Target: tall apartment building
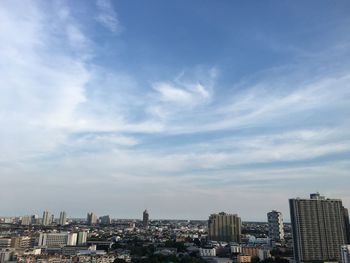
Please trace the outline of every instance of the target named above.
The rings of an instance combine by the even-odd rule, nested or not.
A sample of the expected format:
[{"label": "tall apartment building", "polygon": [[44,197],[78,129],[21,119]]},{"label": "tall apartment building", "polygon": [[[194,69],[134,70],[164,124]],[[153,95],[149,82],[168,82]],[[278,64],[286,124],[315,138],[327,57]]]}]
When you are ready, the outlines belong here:
[{"label": "tall apartment building", "polygon": [[143,225],[144,227],[148,227],[149,221],[149,214],[147,210],[148,209],[144,210],[143,215]]},{"label": "tall apartment building", "polygon": [[59,225],[60,225],[62,226],[66,224],[67,220],[67,215],[65,211],[61,211],[63,212],[60,212],[59,223],[58,221]]},{"label": "tall apartment building", "polygon": [[223,212],[216,214],[211,214],[208,221],[208,225],[209,239],[212,240],[217,241],[236,242],[240,242],[241,236],[241,221],[240,217],[236,214],[227,214]]},{"label": "tall apartment building", "polygon": [[50,225],[51,221],[51,216],[50,212],[46,210],[46,211],[43,212],[42,222],[42,226],[43,225],[45,226]]},{"label": "tall apartment building", "polygon": [[280,241],[284,239],[284,231],[283,218],[282,213],[274,210],[267,214],[268,224],[268,234],[269,238],[275,241]]},{"label": "tall apartment building", "polygon": [[87,224],[89,225],[93,225],[97,224],[97,215],[93,212],[89,213],[87,215]]},{"label": "tall apartment building", "polygon": [[109,215],[104,215],[106,216],[103,216],[99,218],[100,224],[105,225],[110,225],[111,223],[111,219]]},{"label": "tall apartment building", "polygon": [[319,261],[341,261],[341,246],[346,244],[346,229],[344,215],[344,208],[342,205],[342,201],[338,199],[327,199],[319,194],[310,194],[310,199],[302,199],[298,198],[289,200],[292,228],[294,251],[294,259],[296,262]]}]

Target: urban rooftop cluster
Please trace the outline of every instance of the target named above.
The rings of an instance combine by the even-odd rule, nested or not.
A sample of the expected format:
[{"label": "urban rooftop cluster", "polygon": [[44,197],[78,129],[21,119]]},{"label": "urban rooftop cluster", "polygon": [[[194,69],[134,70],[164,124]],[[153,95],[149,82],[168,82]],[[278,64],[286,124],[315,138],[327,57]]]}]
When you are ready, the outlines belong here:
[{"label": "urban rooftop cluster", "polygon": [[291,224],[284,223],[282,213],[274,210],[267,213],[267,222],[242,222],[238,214],[232,214],[223,212],[211,214],[207,220],[151,220],[148,210],[143,211],[142,220],[114,219],[107,215],[99,217],[93,212],[88,213],[86,219],[67,218],[67,212],[61,211],[57,219],[48,211],[44,211],[41,219],[36,215],[30,215],[8,218],[0,218],[0,263],[5,262],[220,262],[253,263],[262,262],[266,263],[275,262],[335,262],[350,263],[350,232],[348,210],[343,206],[341,199],[328,199],[317,193],[310,195],[310,199],[295,198],[289,200]]}]

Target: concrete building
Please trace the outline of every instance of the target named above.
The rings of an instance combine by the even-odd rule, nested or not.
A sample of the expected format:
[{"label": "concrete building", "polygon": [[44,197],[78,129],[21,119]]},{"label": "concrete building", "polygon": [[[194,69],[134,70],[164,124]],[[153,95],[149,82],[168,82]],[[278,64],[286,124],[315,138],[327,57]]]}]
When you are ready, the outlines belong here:
[{"label": "concrete building", "polygon": [[237,258],[237,262],[240,263],[250,263],[252,261],[252,257],[249,255],[238,255]]},{"label": "concrete building", "polygon": [[110,225],[111,223],[111,219],[109,215],[104,215],[106,216],[103,216],[99,218],[100,224],[105,225]]},{"label": "concrete building", "polygon": [[43,212],[42,222],[42,226],[43,225],[45,226],[50,225],[51,221],[51,216],[50,212],[46,210],[46,211]]},{"label": "concrete building", "polygon": [[148,209],[144,210],[143,215],[143,225],[144,227],[148,227],[149,223],[149,214],[147,210]]},{"label": "concrete building", "polygon": [[289,200],[292,228],[294,252],[294,259],[296,262],[319,261],[341,261],[341,246],[346,244],[346,229],[344,217],[344,208],[342,205],[342,201],[338,199],[327,199],[319,194],[310,194],[310,199],[302,199],[298,198]]},{"label": "concrete building", "polygon": [[241,221],[240,217],[236,214],[228,214],[221,212],[222,213],[214,214],[210,215],[208,222],[208,230],[209,240],[221,241],[232,242],[240,242],[241,238]]},{"label": "concrete building", "polygon": [[216,249],[213,247],[207,247],[209,248],[203,247],[205,248],[200,248],[199,251],[200,256],[203,257],[215,257],[216,255]]},{"label": "concrete building", "polygon": [[84,231],[80,231],[82,232],[78,232],[77,243],[78,246],[83,245],[85,245],[87,241],[87,235],[88,233]]},{"label": "concrete building", "polygon": [[350,263],[350,245],[343,245],[341,248],[341,259],[342,261],[340,262],[345,263]]},{"label": "concrete building", "polygon": [[267,214],[268,224],[268,235],[270,239],[276,241],[280,241],[284,239],[284,231],[283,218],[282,213],[274,210]]},{"label": "concrete building", "polygon": [[17,249],[27,249],[31,247],[32,243],[32,238],[28,236],[21,236],[17,237],[12,237],[11,240],[11,247]]},{"label": "concrete building", "polygon": [[77,239],[77,234],[75,233],[70,233],[66,232],[68,233],[40,233],[38,244],[39,247],[55,248],[59,248],[64,246],[69,245],[73,246],[76,245]]},{"label": "concrete building", "polygon": [[32,219],[30,215],[25,215],[27,216],[22,216],[21,221],[21,225],[27,225],[25,226],[31,225],[32,221]]},{"label": "concrete building", "polygon": [[347,240],[347,244],[350,244],[350,226],[349,215],[348,210],[347,208],[343,208],[344,218],[345,224],[346,234]]},{"label": "concrete building", "polygon": [[14,251],[11,249],[0,249],[0,263],[3,263],[11,261],[12,257],[13,257]]},{"label": "concrete building", "polygon": [[66,225],[67,221],[67,215],[65,211],[61,211],[63,212],[60,212],[60,215],[58,224],[62,226],[65,225]]},{"label": "concrete building", "polygon": [[11,238],[9,237],[3,237],[1,238],[0,239],[0,248],[10,248],[11,246]]},{"label": "concrete building", "polygon": [[87,215],[87,224],[89,225],[93,225],[97,224],[97,215],[93,212],[89,213]]}]

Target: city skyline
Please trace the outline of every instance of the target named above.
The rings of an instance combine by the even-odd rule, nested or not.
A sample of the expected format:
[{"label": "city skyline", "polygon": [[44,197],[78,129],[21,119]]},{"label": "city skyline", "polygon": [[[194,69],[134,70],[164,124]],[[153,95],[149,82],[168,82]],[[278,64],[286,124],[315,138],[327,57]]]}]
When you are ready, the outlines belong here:
[{"label": "city skyline", "polygon": [[91,210],[100,216],[108,214],[118,218],[138,218],[145,208],[149,209],[151,218],[168,218],[205,219],[210,213],[223,211],[238,213],[243,220],[254,221],[266,220],[266,213],[274,209],[281,212],[289,223],[288,199],[318,191],[329,197],[342,199],[345,207],[350,207],[350,160],[350,1],[306,1],[257,1],[245,2],[223,1],[169,1],[153,0],[145,2],[98,0],[94,1],[5,1],[0,2],[0,165],[0,201],[0,215],[24,215],[36,210],[39,215],[46,209],[56,215],[61,211],[67,211],[68,216],[83,216]]}]

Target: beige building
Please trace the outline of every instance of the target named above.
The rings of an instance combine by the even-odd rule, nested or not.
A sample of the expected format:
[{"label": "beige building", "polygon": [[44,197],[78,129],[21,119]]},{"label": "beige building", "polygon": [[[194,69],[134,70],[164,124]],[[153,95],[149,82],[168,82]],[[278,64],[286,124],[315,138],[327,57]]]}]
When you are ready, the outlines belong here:
[{"label": "beige building", "polygon": [[222,213],[214,214],[210,215],[208,222],[208,232],[210,240],[218,241],[235,242],[240,242],[241,238],[241,221],[240,217],[236,214],[228,214],[221,212]]},{"label": "beige building", "polygon": [[339,262],[341,259],[341,246],[346,244],[346,228],[344,216],[344,208],[340,199],[328,199],[318,194],[311,194],[309,199],[302,199],[298,198],[289,200],[291,217],[294,251],[294,259],[296,262],[319,261],[335,261]]}]

